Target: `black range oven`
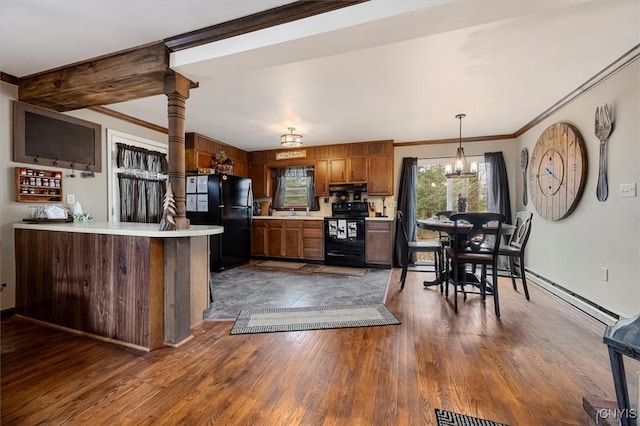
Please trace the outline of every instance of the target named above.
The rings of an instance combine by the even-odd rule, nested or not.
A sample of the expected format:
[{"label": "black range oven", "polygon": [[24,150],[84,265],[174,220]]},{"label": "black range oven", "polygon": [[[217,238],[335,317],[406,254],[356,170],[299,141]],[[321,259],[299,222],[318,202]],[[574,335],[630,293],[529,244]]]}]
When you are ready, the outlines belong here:
[{"label": "black range oven", "polygon": [[366,202],[332,203],[332,216],[324,218],[324,231],[325,265],[356,267],[365,267],[365,219],[368,215],[368,206]]}]

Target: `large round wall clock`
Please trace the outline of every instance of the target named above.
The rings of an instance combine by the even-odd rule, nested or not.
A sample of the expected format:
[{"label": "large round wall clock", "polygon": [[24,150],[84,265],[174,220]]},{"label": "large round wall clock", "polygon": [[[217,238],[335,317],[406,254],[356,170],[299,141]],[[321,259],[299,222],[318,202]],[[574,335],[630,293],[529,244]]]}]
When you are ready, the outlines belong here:
[{"label": "large round wall clock", "polygon": [[577,207],[585,187],[588,165],[586,147],[580,132],[572,125],[560,122],[546,128],[537,141],[531,157],[528,177],[532,203],[539,214],[547,220],[561,220],[570,215]]}]

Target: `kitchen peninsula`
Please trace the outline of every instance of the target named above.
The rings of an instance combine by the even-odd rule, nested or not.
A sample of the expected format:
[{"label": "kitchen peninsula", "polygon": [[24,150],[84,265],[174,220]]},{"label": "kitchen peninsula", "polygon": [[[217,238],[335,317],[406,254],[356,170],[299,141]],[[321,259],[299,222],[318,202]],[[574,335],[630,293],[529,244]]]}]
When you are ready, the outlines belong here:
[{"label": "kitchen peninsula", "polygon": [[157,224],[101,222],[42,224],[15,223],[16,277],[16,310],[18,314],[61,327],[98,336],[105,340],[144,350],[152,350],[165,344],[178,345],[190,338],[190,327],[202,321],[202,313],[208,306],[208,235],[223,233],[221,226],[193,226],[187,230],[159,231]]}]

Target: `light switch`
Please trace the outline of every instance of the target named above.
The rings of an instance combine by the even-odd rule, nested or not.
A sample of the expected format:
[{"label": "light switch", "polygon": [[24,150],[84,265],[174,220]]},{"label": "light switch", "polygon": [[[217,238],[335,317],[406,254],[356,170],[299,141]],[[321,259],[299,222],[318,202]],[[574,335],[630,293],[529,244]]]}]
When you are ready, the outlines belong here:
[{"label": "light switch", "polygon": [[620,198],[635,197],[637,196],[637,187],[635,182],[631,183],[626,183],[620,184],[619,194]]}]

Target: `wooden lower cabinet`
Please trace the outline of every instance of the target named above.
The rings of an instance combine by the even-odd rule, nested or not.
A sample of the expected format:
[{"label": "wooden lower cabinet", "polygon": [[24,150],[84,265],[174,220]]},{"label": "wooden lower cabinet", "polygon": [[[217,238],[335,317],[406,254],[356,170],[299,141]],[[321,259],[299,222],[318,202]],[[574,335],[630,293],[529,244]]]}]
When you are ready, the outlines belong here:
[{"label": "wooden lower cabinet", "polygon": [[365,262],[367,265],[391,267],[393,262],[393,237],[394,221],[374,221],[366,220]]},{"label": "wooden lower cabinet", "polygon": [[269,219],[254,219],[252,223],[251,248],[251,256],[294,259],[323,260],[324,256],[323,245],[323,220]]},{"label": "wooden lower cabinet", "polygon": [[322,220],[307,221],[309,220],[303,222],[303,233],[302,237],[303,253],[303,258],[310,260],[317,260],[324,261],[323,227],[324,221]]},{"label": "wooden lower cabinet", "polygon": [[267,220],[255,220],[255,218],[252,222],[251,239],[251,256],[267,256],[268,251],[267,242]]},{"label": "wooden lower cabinet", "polygon": [[272,257],[285,257],[285,229],[283,220],[269,220],[267,223],[266,243],[267,249],[267,256]]},{"label": "wooden lower cabinet", "polygon": [[283,222],[285,226],[284,237],[284,257],[289,258],[302,258],[302,221],[300,220],[287,220]]}]

